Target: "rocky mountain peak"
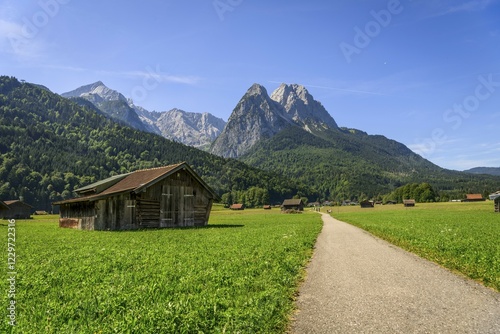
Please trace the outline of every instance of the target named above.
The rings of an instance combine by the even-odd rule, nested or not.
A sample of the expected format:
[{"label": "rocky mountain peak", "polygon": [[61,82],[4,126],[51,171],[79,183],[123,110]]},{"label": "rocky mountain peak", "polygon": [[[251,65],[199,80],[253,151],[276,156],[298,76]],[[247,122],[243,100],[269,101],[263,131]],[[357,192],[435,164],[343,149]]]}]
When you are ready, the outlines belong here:
[{"label": "rocky mountain peak", "polygon": [[234,109],[223,131],[211,146],[211,153],[225,157],[238,157],[244,154],[261,139],[270,138],[279,132],[287,126],[291,124],[291,121],[285,117],[285,113],[282,106],[270,98],[265,88],[259,84],[255,84],[250,87]]},{"label": "rocky mountain peak", "polygon": [[62,96],[67,98],[74,97],[82,97],[87,99],[92,102],[111,101],[120,101],[128,103],[127,99],[123,95],[117,91],[109,88],[101,81],[97,81],[97,82],[87,85],[82,86],[72,91],[62,94]]},{"label": "rocky mountain peak", "polygon": [[338,127],[336,123],[320,102],[316,101],[304,86],[296,84],[287,85],[283,83],[272,93],[271,98],[283,107],[288,117],[306,130],[310,132],[314,129],[318,130],[324,128],[336,128]]},{"label": "rocky mountain peak", "polygon": [[248,89],[246,95],[268,95],[267,90],[262,85],[255,83]]}]

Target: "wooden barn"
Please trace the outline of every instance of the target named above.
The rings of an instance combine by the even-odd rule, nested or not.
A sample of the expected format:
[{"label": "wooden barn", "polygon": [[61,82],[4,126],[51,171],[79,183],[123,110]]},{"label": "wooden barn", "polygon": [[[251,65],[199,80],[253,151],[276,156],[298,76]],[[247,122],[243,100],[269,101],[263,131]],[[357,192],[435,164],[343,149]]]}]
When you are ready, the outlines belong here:
[{"label": "wooden barn", "polygon": [[493,200],[494,202],[494,211],[496,212],[500,212],[500,191],[498,191],[494,193],[489,195],[490,200]]},{"label": "wooden barn", "polygon": [[60,206],[60,213],[59,226],[63,227],[90,230],[118,230],[151,228],[198,226],[207,225],[213,201],[217,196],[210,188],[192,169],[186,162],[157,168],[141,170],[126,174],[114,176],[76,190],[80,197],[52,203]]},{"label": "wooden barn", "polygon": [[303,211],[304,209],[304,204],[302,200],[303,199],[287,199],[282,203],[281,210],[283,211],[290,210]]},{"label": "wooden barn", "polygon": [[3,219],[9,209],[9,207],[2,201],[0,201],[0,218],[2,218]]},{"label": "wooden barn", "polygon": [[235,203],[237,204],[232,204],[230,207],[231,210],[244,210],[244,206],[243,204]]},{"label": "wooden barn", "polygon": [[404,207],[414,207],[416,203],[417,202],[413,199],[407,199],[403,200],[403,203]]},{"label": "wooden barn", "polygon": [[361,202],[360,203],[361,208],[373,208],[374,206],[374,201],[370,201],[366,200]]},{"label": "wooden barn", "polygon": [[470,202],[480,201],[484,201],[486,200],[485,197],[484,199],[482,194],[466,194],[466,199],[463,201]]},{"label": "wooden barn", "polygon": [[30,219],[33,212],[34,212],[34,208],[30,205],[20,200],[10,200],[8,201],[4,201],[0,209],[0,213],[3,219]]}]

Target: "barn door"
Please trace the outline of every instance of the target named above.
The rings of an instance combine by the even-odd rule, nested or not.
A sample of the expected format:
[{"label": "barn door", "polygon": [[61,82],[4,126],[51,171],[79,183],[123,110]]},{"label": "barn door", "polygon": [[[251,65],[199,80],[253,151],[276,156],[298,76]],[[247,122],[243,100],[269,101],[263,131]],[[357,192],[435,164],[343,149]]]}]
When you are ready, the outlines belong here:
[{"label": "barn door", "polygon": [[194,226],[194,201],[193,188],[191,187],[185,187],[184,198],[184,226]]},{"label": "barn door", "polygon": [[151,228],[159,227],[160,223],[160,203],[159,201],[143,199],[136,199],[136,205],[137,217],[140,227],[153,227]]},{"label": "barn door", "polygon": [[133,228],[135,223],[136,217],[136,201],[134,200],[125,200],[125,214],[123,220],[123,229],[129,229]]},{"label": "barn door", "polygon": [[175,225],[174,220],[174,212],[173,205],[172,200],[173,202],[173,196],[170,185],[163,185],[162,188],[161,200],[160,217],[160,227],[170,227]]}]

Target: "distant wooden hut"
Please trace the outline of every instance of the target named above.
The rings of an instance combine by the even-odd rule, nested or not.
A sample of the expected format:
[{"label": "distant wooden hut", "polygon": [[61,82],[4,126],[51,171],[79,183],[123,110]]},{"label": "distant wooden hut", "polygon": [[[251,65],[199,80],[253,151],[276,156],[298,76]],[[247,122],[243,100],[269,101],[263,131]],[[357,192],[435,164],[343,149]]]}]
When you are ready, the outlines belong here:
[{"label": "distant wooden hut", "polygon": [[238,204],[232,204],[230,207],[231,210],[244,210],[244,204],[236,203]]},{"label": "distant wooden hut", "polygon": [[407,200],[403,200],[403,203],[404,207],[414,207],[416,203],[417,202],[413,199],[405,199]]},{"label": "distant wooden hut", "polygon": [[186,162],[178,164],[156,168],[135,171],[131,173],[114,176],[76,190],[80,197],[53,203],[60,206],[60,213],[59,226],[64,227],[91,230],[123,230],[127,229],[200,226],[207,225],[213,201],[217,196],[211,189],[192,169]]},{"label": "distant wooden hut", "polygon": [[361,208],[373,208],[374,206],[374,201],[364,200],[366,201],[361,201],[360,204]]},{"label": "distant wooden hut", "polygon": [[303,211],[304,209],[304,204],[302,200],[303,199],[287,199],[282,203],[281,210],[284,211],[288,210]]},{"label": "distant wooden hut", "polygon": [[7,212],[9,209],[9,207],[2,201],[0,201],[0,218],[4,218],[4,217],[7,213]]},{"label": "distant wooden hut", "polygon": [[490,200],[493,200],[494,202],[494,211],[496,212],[500,212],[500,191],[498,191],[494,193],[489,195]]},{"label": "distant wooden hut", "polygon": [[466,194],[466,199],[463,201],[470,202],[484,201],[486,200],[483,196],[482,194]]},{"label": "distant wooden hut", "polygon": [[[34,211],[32,206],[20,200],[9,200],[3,202],[3,210],[0,211],[3,219],[30,219],[31,215]],[[5,209],[6,206],[9,209]]]},{"label": "distant wooden hut", "polygon": [[265,205],[264,204],[263,209],[267,210],[271,210],[272,208],[272,206],[270,205]]}]

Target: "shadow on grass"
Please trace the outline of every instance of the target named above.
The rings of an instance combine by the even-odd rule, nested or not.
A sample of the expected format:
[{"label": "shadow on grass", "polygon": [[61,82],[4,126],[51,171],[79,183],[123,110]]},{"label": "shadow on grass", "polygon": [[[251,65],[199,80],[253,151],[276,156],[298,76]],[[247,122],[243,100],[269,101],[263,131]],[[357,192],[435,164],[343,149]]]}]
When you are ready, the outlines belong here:
[{"label": "shadow on grass", "polygon": [[210,224],[205,226],[189,226],[181,227],[183,226],[175,227],[167,227],[159,228],[155,227],[151,228],[127,229],[121,230],[106,230],[94,231],[97,232],[110,232],[114,233],[127,232],[138,232],[151,231],[174,230],[183,230],[212,229],[235,228],[240,228],[246,226],[242,224]]}]

